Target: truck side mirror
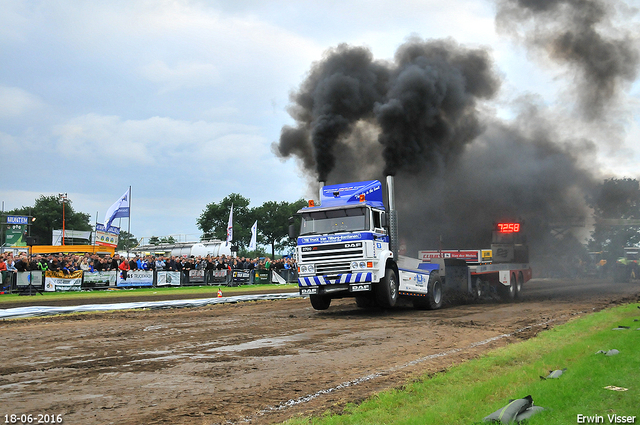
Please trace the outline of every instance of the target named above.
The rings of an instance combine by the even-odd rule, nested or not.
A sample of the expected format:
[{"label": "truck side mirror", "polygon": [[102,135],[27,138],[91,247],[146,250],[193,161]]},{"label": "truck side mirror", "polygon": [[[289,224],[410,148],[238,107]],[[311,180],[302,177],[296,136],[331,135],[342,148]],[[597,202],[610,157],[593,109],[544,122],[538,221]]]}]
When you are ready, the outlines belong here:
[{"label": "truck side mirror", "polygon": [[298,235],[298,232],[295,223],[294,217],[290,217],[289,220],[289,237],[292,239],[297,239]]},{"label": "truck side mirror", "polygon": [[387,228],[388,226],[387,216],[386,213],[381,213],[381,225],[383,228]]}]

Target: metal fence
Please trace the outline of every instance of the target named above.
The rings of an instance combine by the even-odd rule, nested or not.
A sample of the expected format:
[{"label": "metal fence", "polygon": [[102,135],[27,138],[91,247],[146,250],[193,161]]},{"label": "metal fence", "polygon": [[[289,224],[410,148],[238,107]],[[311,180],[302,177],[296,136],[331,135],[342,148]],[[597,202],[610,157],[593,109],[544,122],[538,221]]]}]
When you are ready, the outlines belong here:
[{"label": "metal fence", "polygon": [[130,271],[125,274],[119,271],[93,272],[76,272],[72,274],[65,274],[61,272],[49,272],[35,271],[19,272],[5,271],[1,272],[0,293],[26,293],[31,294],[36,291],[96,290],[123,287],[189,286],[236,286],[254,284],[297,283],[297,271],[292,269],[272,270],[226,269],[224,270],[191,270],[187,272],[167,271]]}]

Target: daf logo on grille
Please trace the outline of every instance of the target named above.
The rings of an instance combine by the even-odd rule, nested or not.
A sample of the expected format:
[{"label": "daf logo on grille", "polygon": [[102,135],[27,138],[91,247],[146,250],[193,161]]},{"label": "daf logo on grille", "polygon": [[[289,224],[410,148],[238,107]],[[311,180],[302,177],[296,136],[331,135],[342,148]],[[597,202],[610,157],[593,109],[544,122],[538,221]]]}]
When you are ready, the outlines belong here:
[{"label": "daf logo on grille", "polygon": [[371,289],[371,285],[369,284],[359,284],[357,285],[350,285],[349,289],[351,293],[352,292],[370,291]]}]

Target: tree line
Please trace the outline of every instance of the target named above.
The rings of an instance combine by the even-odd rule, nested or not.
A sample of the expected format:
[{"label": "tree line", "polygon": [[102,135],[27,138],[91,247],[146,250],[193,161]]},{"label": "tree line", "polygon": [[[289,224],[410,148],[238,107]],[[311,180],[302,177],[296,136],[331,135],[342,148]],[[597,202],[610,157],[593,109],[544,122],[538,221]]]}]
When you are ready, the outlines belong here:
[{"label": "tree line", "polygon": [[638,180],[629,178],[617,179],[612,178],[604,181],[592,196],[587,197],[587,203],[594,211],[595,226],[587,246],[590,251],[606,253],[605,258],[609,261],[624,256],[624,247],[636,246],[640,245],[640,226],[636,225],[624,224],[624,221],[612,225],[611,220],[640,220],[640,186]]},{"label": "tree line", "polygon": [[[257,219],[258,225],[257,244],[270,246],[272,258],[276,251],[293,245],[288,238],[288,219],[307,203],[303,199],[293,202],[280,201],[282,202],[268,201],[257,207],[250,207],[250,200],[240,194],[232,193],[220,201],[208,204],[197,220],[197,226],[202,232],[201,240],[214,239],[226,240],[226,232],[230,208],[233,203],[233,244],[244,250],[248,247],[251,236],[251,227]],[[75,211],[70,199],[63,200],[57,195],[46,196],[41,195],[32,206],[18,208],[5,212],[3,216],[12,215],[36,217],[28,231],[31,236],[37,239],[37,245],[50,245],[52,241],[52,230],[63,229],[63,201],[64,203],[64,221],[66,230],[93,231],[90,214]],[[117,250],[123,250],[134,247],[137,243],[135,236],[121,229]],[[149,244],[172,243],[176,242],[172,236],[164,237],[151,236]],[[65,243],[70,244],[69,237]]]},{"label": "tree line", "polygon": [[[271,254],[295,245],[295,241],[288,239],[288,219],[307,203],[302,199],[292,202],[280,201],[268,201],[257,207],[250,207],[250,199],[236,193],[231,193],[219,202],[209,202],[195,223],[202,232],[201,240],[214,239],[226,240],[226,232],[230,209],[233,204],[233,244],[244,250],[249,244],[251,236],[251,225],[258,220],[257,244],[271,246]],[[636,246],[640,244],[640,226],[633,224],[622,224],[612,225],[606,220],[640,220],[640,185],[637,179],[625,178],[611,178],[603,181],[594,193],[587,195],[587,203],[593,210],[595,225],[585,249],[607,252],[610,259],[622,256],[624,246]],[[19,215],[37,218],[30,227],[29,234],[37,239],[37,243],[46,245],[52,243],[52,229],[62,229],[63,212],[63,201],[59,196],[53,195],[49,196],[41,195],[32,206],[18,208],[4,213],[4,215]],[[75,211],[71,200],[65,199],[65,229],[85,231],[92,230],[89,214]],[[119,249],[125,249],[133,246],[137,243],[135,237],[125,231],[121,231]],[[171,236],[161,238],[151,237],[151,243],[170,243],[176,241]]]},{"label": "tree line", "polygon": [[295,241],[291,241],[288,236],[289,217],[293,216],[298,210],[306,205],[306,201],[302,199],[294,202],[285,202],[267,201],[260,206],[251,208],[249,199],[237,193],[232,193],[217,203],[213,202],[207,205],[197,221],[198,228],[203,232],[202,239],[215,239],[226,240],[226,236],[229,213],[233,204],[233,244],[242,249],[248,247],[251,237],[251,227],[257,219],[258,223],[257,244],[271,246],[272,259],[277,249],[279,251],[295,245]]}]

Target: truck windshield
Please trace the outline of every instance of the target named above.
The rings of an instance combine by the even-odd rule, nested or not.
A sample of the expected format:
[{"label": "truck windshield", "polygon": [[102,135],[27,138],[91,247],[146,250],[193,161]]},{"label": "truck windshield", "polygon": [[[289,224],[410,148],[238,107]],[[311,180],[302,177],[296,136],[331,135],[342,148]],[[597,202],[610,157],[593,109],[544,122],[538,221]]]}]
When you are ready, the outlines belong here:
[{"label": "truck windshield", "polygon": [[335,210],[308,212],[302,213],[301,231],[300,235],[336,233],[343,231],[356,231],[369,230],[369,217],[368,208],[362,207]]}]

